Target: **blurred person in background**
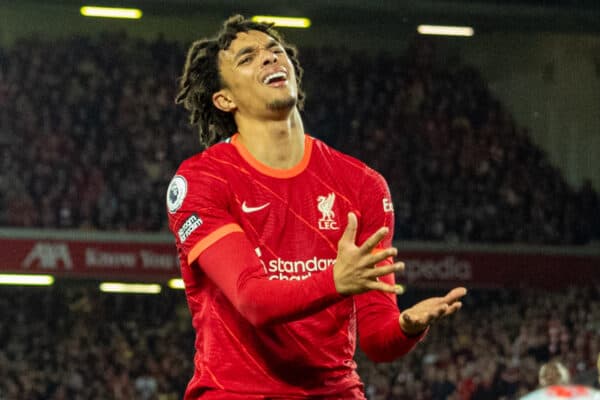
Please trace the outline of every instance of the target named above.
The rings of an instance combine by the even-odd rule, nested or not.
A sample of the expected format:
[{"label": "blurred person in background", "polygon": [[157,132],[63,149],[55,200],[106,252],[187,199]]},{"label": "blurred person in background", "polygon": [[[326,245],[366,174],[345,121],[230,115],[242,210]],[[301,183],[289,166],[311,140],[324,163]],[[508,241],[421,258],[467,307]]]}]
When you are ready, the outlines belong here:
[{"label": "blurred person in background", "polygon": [[287,45],[271,25],[255,23],[236,15],[225,22],[217,37],[195,41],[189,49],[176,101],[190,111],[190,122],[199,128],[201,141],[208,149],[182,163],[169,186],[166,199],[170,228],[175,237],[196,338],[195,371],[186,391],[186,399],[342,398],[364,399],[363,387],[353,360],[357,330],[361,347],[373,361],[392,361],[408,352],[422,339],[431,323],[457,311],[467,290],[457,287],[444,296],[426,299],[400,313],[397,306],[394,274],[403,270],[403,262],[392,262],[398,251],[391,246],[394,222],[393,209],[388,187],[383,177],[361,162],[331,148],[305,133],[300,113],[305,97],[300,87],[302,72],[295,47]]},{"label": "blurred person in background", "polygon": [[[521,400],[534,400],[559,399],[594,400],[600,399],[600,391],[588,386],[571,384],[571,380],[569,372],[565,366],[559,360],[552,360],[542,365],[539,372],[539,383],[541,388],[525,396],[521,397]],[[600,357],[599,359],[599,367],[600,365]]]},{"label": "blurred person in background", "polygon": [[565,385],[571,383],[570,375],[568,370],[559,360],[554,360],[542,365],[539,371],[539,383],[540,387],[544,387],[554,385]]},{"label": "blurred person in background", "polygon": [[597,362],[597,366],[598,378],[595,384],[595,387],[598,389],[600,389],[600,353],[598,353]]}]

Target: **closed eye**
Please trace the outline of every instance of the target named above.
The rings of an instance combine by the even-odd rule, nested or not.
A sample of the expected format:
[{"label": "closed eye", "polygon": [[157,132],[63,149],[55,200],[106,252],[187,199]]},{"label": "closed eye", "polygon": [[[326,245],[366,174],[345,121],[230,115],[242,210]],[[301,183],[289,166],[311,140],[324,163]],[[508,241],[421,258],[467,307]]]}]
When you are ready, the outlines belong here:
[{"label": "closed eye", "polygon": [[243,58],[239,61],[238,65],[241,65],[249,63],[252,59],[252,56],[247,56]]}]

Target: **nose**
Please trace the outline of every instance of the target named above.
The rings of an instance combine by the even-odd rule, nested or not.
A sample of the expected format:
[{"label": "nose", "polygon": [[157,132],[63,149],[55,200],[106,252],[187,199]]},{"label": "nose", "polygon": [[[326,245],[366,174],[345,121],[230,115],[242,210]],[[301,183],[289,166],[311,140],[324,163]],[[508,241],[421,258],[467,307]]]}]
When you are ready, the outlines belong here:
[{"label": "nose", "polygon": [[262,53],[263,60],[262,61],[263,66],[278,62],[278,55],[272,50],[268,49],[264,49]]}]

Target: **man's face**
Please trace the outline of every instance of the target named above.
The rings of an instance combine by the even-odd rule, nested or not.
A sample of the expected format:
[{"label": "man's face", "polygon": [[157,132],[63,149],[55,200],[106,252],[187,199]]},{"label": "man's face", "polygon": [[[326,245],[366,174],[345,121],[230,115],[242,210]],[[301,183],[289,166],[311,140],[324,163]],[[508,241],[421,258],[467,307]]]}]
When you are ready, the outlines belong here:
[{"label": "man's face", "polygon": [[273,112],[290,111],[297,103],[297,86],[294,68],[283,47],[272,37],[260,31],[239,32],[227,50],[219,51],[219,65],[221,76],[225,83],[226,88],[222,92],[231,98],[233,107],[230,111],[238,111],[245,114],[254,115],[267,115]]}]

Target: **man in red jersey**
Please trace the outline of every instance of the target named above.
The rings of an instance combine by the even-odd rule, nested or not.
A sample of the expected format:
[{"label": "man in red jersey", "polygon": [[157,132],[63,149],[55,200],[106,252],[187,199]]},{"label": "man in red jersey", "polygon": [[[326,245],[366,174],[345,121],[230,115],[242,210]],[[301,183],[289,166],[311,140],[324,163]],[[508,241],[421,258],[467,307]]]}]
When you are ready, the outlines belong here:
[{"label": "man in red jersey", "polygon": [[177,99],[190,113],[192,123],[198,126],[205,151],[182,162],[167,191],[167,204],[170,227],[175,237],[196,338],[195,371],[186,391],[185,399],[364,399],[363,388],[353,360],[357,331],[363,351],[375,361],[391,361],[412,349],[433,321],[458,311],[465,288],[456,288],[443,297],[429,298],[399,313],[393,275],[404,268],[403,262],[392,263],[398,251],[392,247],[393,209],[386,181],[375,171],[304,133],[299,110],[305,97],[299,88],[302,72],[293,47],[286,44],[272,27],[235,16],[226,21],[218,37],[196,41],[189,49]]}]

